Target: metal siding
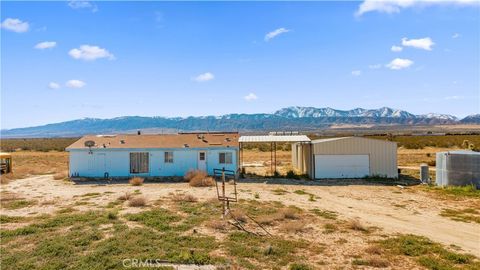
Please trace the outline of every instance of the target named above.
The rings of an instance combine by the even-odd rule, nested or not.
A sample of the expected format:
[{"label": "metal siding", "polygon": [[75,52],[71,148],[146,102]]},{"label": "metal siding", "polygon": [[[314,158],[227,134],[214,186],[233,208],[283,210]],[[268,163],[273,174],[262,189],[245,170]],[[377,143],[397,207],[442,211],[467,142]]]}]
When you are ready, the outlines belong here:
[{"label": "metal siding", "polygon": [[[213,174],[213,169],[226,167],[225,169],[236,171],[238,162],[238,152],[236,148],[197,149],[110,149],[99,151],[93,150],[93,154],[89,154],[87,150],[71,150],[69,155],[70,175],[77,174],[82,177],[103,177],[105,172],[108,172],[110,177],[123,177],[140,176],[144,177],[153,176],[183,176],[188,170],[197,169],[198,155],[198,150],[203,150],[207,152],[207,170],[209,174]],[[133,174],[130,173],[130,152],[149,152],[149,173]],[[232,152],[232,164],[218,164],[218,152]],[[174,159],[174,163],[164,163],[164,151],[173,152]],[[100,154],[105,156],[105,162],[97,157]]]},{"label": "metal siding", "polygon": [[347,154],[366,154],[370,155],[370,171],[371,175],[385,176],[394,178],[398,178],[397,163],[397,145],[393,142],[362,138],[358,137],[351,137],[338,140],[325,141],[313,143],[313,155],[321,154],[325,155],[332,154],[330,155]]}]

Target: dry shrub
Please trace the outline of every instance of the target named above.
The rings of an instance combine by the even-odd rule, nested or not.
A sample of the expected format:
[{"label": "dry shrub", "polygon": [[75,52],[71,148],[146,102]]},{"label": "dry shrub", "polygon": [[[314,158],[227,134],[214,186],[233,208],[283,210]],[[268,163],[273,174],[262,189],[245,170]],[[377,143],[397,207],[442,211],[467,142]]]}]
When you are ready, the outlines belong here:
[{"label": "dry shrub", "polygon": [[2,175],[0,177],[0,184],[7,184],[9,183],[9,179],[6,177]]},{"label": "dry shrub", "polygon": [[301,232],[305,230],[305,223],[296,221],[289,221],[291,222],[287,222],[281,225],[280,230],[289,233],[297,233]]},{"label": "dry shrub", "polygon": [[0,197],[0,202],[7,202],[22,199],[16,193],[6,192],[2,192],[1,196]]},{"label": "dry shrub", "polygon": [[240,209],[235,209],[231,211],[231,214],[234,219],[241,222],[247,222],[247,217],[244,211]]},{"label": "dry shrub", "polygon": [[379,268],[384,268],[389,266],[390,265],[388,260],[382,258],[376,257],[371,257],[366,260],[368,266]]},{"label": "dry shrub", "polygon": [[213,178],[208,176],[206,172],[205,171],[197,170],[189,171],[185,174],[184,179],[187,180],[192,187],[203,187],[214,186],[215,182]]},{"label": "dry shrub", "polygon": [[379,246],[375,245],[371,246],[370,246],[365,249],[365,253],[371,254],[374,255],[380,255],[382,254],[382,250]]},{"label": "dry shrub", "polygon": [[129,202],[129,206],[134,207],[142,207],[146,205],[146,198],[142,196],[136,196],[138,197],[134,197],[130,198]]},{"label": "dry shrub", "polygon": [[367,227],[363,226],[358,220],[351,220],[348,224],[348,228],[354,230],[358,231],[367,232],[369,231]]},{"label": "dry shrub", "polygon": [[269,215],[266,215],[260,216],[257,218],[256,219],[257,222],[263,225],[272,225],[276,220],[276,218],[277,216],[273,214]]},{"label": "dry shrub", "polygon": [[177,193],[172,195],[172,200],[178,202],[196,202],[199,200],[196,197],[190,194],[181,194]]},{"label": "dry shrub", "polygon": [[44,206],[45,205],[54,205],[56,203],[55,200],[45,200],[41,202],[40,201],[40,205]]},{"label": "dry shrub", "polygon": [[129,184],[133,186],[140,186],[144,183],[144,179],[140,177],[134,177],[129,180]]},{"label": "dry shrub", "polygon": [[220,231],[226,231],[227,227],[227,223],[225,221],[219,220],[210,220],[206,225],[211,228]]},{"label": "dry shrub", "polygon": [[118,200],[122,201],[126,201],[130,199],[131,198],[131,194],[128,192],[125,193],[125,194],[118,197]]},{"label": "dry shrub", "polygon": [[297,210],[296,210],[292,208],[285,208],[280,211],[280,212],[283,217],[287,219],[297,219],[299,218],[297,214]]},{"label": "dry shrub", "polygon": [[298,212],[296,209],[292,208],[284,208],[275,213],[260,216],[255,220],[261,224],[266,225],[271,225],[276,221],[281,221],[287,219],[299,219],[299,217],[297,213]]},{"label": "dry shrub", "polygon": [[64,172],[61,172],[54,174],[53,179],[56,180],[62,180],[68,177],[68,173]]}]

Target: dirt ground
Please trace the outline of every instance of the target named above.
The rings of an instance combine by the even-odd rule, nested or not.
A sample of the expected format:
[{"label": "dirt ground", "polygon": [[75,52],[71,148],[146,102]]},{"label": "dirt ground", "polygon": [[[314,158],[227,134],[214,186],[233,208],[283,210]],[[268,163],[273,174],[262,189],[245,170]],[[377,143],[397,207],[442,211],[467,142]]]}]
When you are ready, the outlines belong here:
[{"label": "dirt ground", "polygon": [[[357,219],[365,225],[378,227],[384,234],[393,234],[397,233],[422,235],[447,246],[453,245],[480,258],[480,224],[455,221],[439,214],[446,207],[456,209],[468,207],[479,209],[480,205],[478,200],[468,199],[445,201],[422,190],[420,186],[413,187],[350,185],[321,186],[311,182],[302,182],[304,186],[292,181],[260,182],[244,180],[238,184],[239,199],[254,199],[265,202],[278,201],[307,210],[317,208],[335,212],[343,219]],[[43,214],[52,214],[63,208],[74,207],[79,210],[102,208],[127,192],[139,192],[150,201],[155,201],[179,191],[194,194],[199,200],[204,201],[217,198],[215,188],[194,188],[185,183],[147,183],[142,186],[131,186],[126,183],[120,184],[76,184],[68,181],[54,180],[52,175],[43,175],[16,180],[1,186],[2,196],[9,194],[35,201],[31,206],[15,209],[1,209],[2,215],[13,216],[37,216]],[[324,234],[313,234],[308,236],[328,245],[335,243],[325,243]],[[316,199],[312,202],[308,196],[297,194],[296,190],[303,190],[314,195]],[[140,208],[127,207],[122,209],[122,213],[141,211]],[[351,248],[355,249],[355,243],[351,243]],[[279,194],[278,189],[286,190]],[[1,229],[13,229],[8,226]],[[11,226],[22,226],[18,223]]]}]

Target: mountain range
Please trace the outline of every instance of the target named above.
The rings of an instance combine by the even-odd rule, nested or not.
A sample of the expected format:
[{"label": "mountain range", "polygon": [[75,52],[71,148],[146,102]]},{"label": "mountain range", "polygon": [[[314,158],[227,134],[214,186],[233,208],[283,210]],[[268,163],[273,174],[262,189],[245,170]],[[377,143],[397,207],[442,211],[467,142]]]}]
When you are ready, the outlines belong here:
[{"label": "mountain range", "polygon": [[311,130],[328,129],[331,125],[346,124],[398,125],[427,125],[450,124],[480,124],[480,114],[471,115],[462,119],[446,114],[432,114],[417,115],[401,110],[384,107],[377,109],[368,109],[358,108],[350,110],[340,110],[329,108],[299,107],[283,108],[273,113],[245,114],[229,114],[217,116],[164,117],[154,117],[126,116],[109,119],[87,118],[39,126],[1,130],[2,138],[27,137],[57,137],[78,136],[88,134],[122,133],[135,131],[139,129],[144,130],[151,130],[170,133],[180,131],[237,131],[246,132],[250,131],[295,130],[307,131]]}]

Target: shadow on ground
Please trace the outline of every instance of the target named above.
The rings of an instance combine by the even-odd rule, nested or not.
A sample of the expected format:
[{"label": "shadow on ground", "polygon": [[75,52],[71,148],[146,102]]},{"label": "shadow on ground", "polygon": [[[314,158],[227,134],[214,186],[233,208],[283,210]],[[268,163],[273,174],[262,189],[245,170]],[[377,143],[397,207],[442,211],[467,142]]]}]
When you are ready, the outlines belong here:
[{"label": "shadow on ground", "polygon": [[[377,186],[393,186],[397,185],[408,186],[418,185],[422,182],[417,178],[407,175],[400,174],[398,179],[371,178],[353,179],[329,179],[313,180],[301,179],[273,178],[258,176],[248,176],[237,181],[239,183],[259,183],[281,185],[293,185],[316,186],[345,186],[354,185]],[[90,178],[72,178],[71,181],[77,185],[101,185],[124,184],[128,184],[129,178],[112,178],[108,179]],[[185,182],[182,177],[159,177],[155,178],[146,178],[144,184],[146,185],[156,183],[183,183]]]}]

